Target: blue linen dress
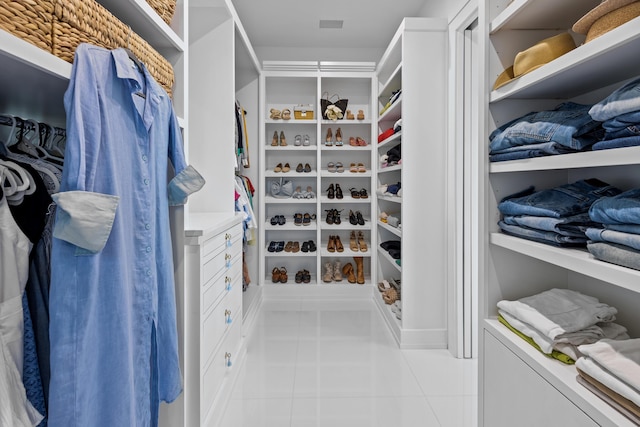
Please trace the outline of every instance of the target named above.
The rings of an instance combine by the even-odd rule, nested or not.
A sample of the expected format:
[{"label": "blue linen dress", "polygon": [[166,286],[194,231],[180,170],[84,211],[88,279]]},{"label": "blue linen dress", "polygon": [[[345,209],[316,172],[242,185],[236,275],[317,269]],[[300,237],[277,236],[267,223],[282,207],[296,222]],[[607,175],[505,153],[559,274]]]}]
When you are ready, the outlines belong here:
[{"label": "blue linen dress", "polygon": [[[202,187],[204,180],[185,160],[180,130],[168,95],[153,79],[145,68],[136,68],[124,49],[109,50],[82,43],[76,50],[69,86],[64,97],[67,120],[67,139],[61,192],[53,196],[57,204],[51,259],[50,317],[51,369],[49,423],[51,427],[156,426],[159,401],[172,402],[182,390],[178,355],[172,249],[169,222],[169,205],[185,204],[188,195]],[[168,185],[169,159],[176,174]]]}]

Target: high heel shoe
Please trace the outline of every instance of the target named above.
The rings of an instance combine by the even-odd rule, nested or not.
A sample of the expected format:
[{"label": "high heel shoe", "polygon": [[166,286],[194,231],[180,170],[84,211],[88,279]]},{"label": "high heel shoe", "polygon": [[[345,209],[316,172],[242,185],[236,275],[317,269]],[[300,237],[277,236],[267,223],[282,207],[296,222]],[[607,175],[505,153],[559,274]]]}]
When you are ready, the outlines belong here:
[{"label": "high heel shoe", "polygon": [[351,209],[349,212],[349,220],[350,224],[355,225],[359,224],[358,223],[357,218],[353,211]]},{"label": "high heel shoe", "polygon": [[362,231],[359,231],[357,237],[358,246],[359,246],[361,252],[367,252],[368,248],[368,247],[364,239],[364,235]]},{"label": "high heel shoe", "polygon": [[327,212],[326,221],[327,224],[330,225],[334,224],[334,210],[332,209],[327,209],[329,210],[324,210]]},{"label": "high heel shoe", "polygon": [[335,192],[334,185],[335,184],[331,183],[327,191],[327,197],[330,199],[334,199],[335,197]]},{"label": "high heel shoe", "polygon": [[280,133],[280,141],[279,145],[282,146],[287,146],[286,138],[284,133],[282,130]]},{"label": "high heel shoe", "polygon": [[364,225],[365,223],[364,219],[360,211],[356,211],[356,215],[355,213],[357,224],[360,225]]},{"label": "high heel shoe", "polygon": [[342,252],[344,251],[344,247],[340,239],[340,237],[339,235],[335,235],[334,237],[334,241],[335,249],[337,252]]},{"label": "high heel shoe", "polygon": [[343,211],[341,210],[333,209],[333,223],[336,225],[342,224],[341,223],[340,213]]},{"label": "high heel shoe", "polygon": [[339,184],[335,184],[335,198],[338,199],[343,199],[343,193]]},{"label": "high heel shoe", "polygon": [[273,137],[272,139],[271,146],[278,146],[279,144],[278,136],[278,132],[276,131],[274,131]]},{"label": "high heel shoe", "polygon": [[333,144],[332,139],[333,137],[331,128],[328,128],[325,141],[325,145],[328,146],[332,146]]},{"label": "high heel shoe", "polygon": [[328,241],[327,247],[327,251],[332,253],[336,251],[336,243],[335,239],[333,235],[330,235]]},{"label": "high heel shoe", "polygon": [[358,251],[358,244],[357,244],[355,231],[351,231],[350,236],[349,244],[350,246],[350,250],[356,252]]},{"label": "high heel shoe", "polygon": [[335,145],[337,146],[341,146],[343,145],[342,138],[341,128],[339,128],[336,131],[335,138],[336,142]]}]

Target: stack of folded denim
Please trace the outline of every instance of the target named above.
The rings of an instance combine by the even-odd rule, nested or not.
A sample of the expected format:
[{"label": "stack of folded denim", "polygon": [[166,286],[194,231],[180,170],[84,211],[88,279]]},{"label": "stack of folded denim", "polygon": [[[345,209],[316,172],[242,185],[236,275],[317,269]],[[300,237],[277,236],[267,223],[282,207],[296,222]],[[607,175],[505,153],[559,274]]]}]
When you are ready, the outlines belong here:
[{"label": "stack of folded denim", "polygon": [[589,210],[590,219],[603,225],[599,227],[594,227],[586,229],[586,234],[590,240],[587,245],[589,252],[595,257],[600,260],[635,269],[640,271],[640,189],[632,189],[615,196],[602,198],[594,203]]},{"label": "stack of folded denim", "polygon": [[593,150],[599,150],[640,145],[640,77],[619,88],[606,98],[592,107],[589,112],[593,119],[601,122],[605,132],[603,140],[592,145]]},{"label": "stack of folded denim", "polygon": [[588,213],[591,206],[595,201],[603,197],[619,195],[621,190],[595,178],[591,178],[560,186],[535,192],[533,186],[519,193],[508,196],[499,203],[498,208],[504,218],[497,223],[503,232],[510,235],[560,247],[585,246],[588,240],[585,230],[597,225]]},{"label": "stack of folded denim", "polygon": [[505,124],[492,132],[490,136],[490,161],[495,162],[570,153],[589,150],[592,145],[602,139],[604,132],[600,122],[593,119],[589,114],[591,106],[567,102],[561,104],[552,111],[532,112]]},{"label": "stack of folded denim", "polygon": [[626,328],[614,322],[617,309],[601,302],[596,298],[572,290],[556,288],[517,300],[503,300],[497,303],[500,322],[544,354],[570,364],[582,355],[578,346],[597,342],[602,339],[629,340]]}]

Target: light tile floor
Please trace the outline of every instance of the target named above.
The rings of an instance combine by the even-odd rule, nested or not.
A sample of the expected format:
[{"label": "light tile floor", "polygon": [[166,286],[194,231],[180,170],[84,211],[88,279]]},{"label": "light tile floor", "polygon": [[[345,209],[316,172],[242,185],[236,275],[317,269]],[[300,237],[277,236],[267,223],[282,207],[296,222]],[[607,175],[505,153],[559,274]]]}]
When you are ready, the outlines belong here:
[{"label": "light tile floor", "polygon": [[455,359],[447,350],[402,350],[398,348],[373,301],[325,301],[295,300],[291,301],[265,301],[259,311],[253,330],[247,338],[247,356],[233,390],[221,427],[342,427],[371,427],[375,426],[412,427],[469,427],[476,426],[477,360]]}]

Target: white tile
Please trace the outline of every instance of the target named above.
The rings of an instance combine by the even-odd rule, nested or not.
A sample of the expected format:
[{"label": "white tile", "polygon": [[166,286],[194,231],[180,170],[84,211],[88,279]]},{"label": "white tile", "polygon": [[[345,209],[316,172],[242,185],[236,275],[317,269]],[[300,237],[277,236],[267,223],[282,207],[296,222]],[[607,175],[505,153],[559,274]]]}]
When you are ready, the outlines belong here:
[{"label": "white tile", "polygon": [[296,360],[298,344],[297,338],[266,338],[255,340],[247,345],[247,362],[251,364],[272,365],[294,364]]},{"label": "white tile", "polygon": [[427,399],[431,405],[442,427],[475,427],[478,425],[477,420],[477,396],[429,396]]},{"label": "white tile", "polygon": [[281,427],[290,425],[292,401],[289,397],[288,399],[245,399],[231,400],[228,405],[219,427]]},{"label": "white tile", "polygon": [[294,384],[295,372],[295,363],[272,364],[254,361],[247,357],[242,367],[232,393],[232,398],[236,399],[251,398],[261,398],[292,397]]},{"label": "white tile", "polygon": [[291,427],[421,427],[439,427],[438,422],[425,397],[373,397],[371,398],[294,398],[293,402]]},{"label": "white tile", "polygon": [[441,395],[477,395],[477,359],[458,359],[454,357],[446,350],[402,350],[402,353],[409,364],[426,396]]}]

